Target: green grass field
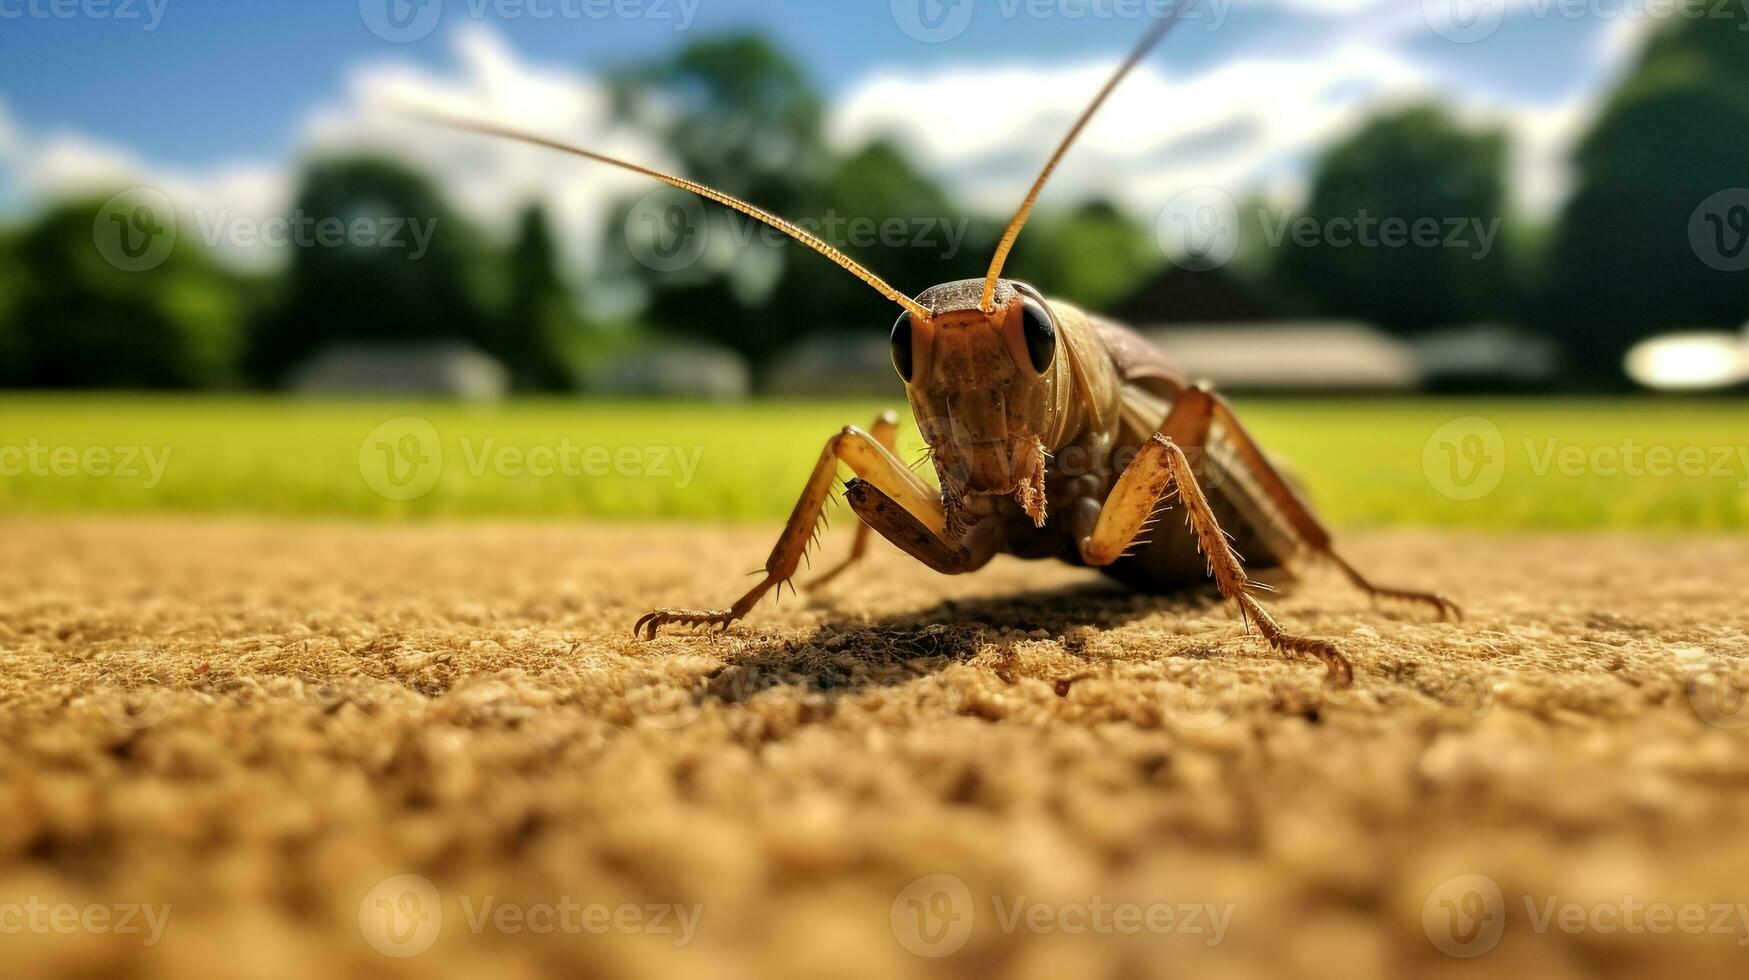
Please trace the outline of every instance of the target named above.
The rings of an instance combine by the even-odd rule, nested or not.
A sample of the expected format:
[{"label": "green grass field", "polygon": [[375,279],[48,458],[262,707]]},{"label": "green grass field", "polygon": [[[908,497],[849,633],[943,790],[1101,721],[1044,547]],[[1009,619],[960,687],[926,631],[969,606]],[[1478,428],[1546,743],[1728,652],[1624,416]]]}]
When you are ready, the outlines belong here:
[{"label": "green grass field", "polygon": [[[439,517],[766,520],[785,516],[825,437],[845,422],[866,423],[881,406],[874,403],[757,403],[733,406],[542,401],[493,406],[280,400],[270,398],[0,395],[0,513],[187,512],[423,519]],[[1333,400],[1241,400],[1239,408],[1256,435],[1272,450],[1291,460],[1326,516],[1343,527],[1400,524],[1509,528],[1653,527],[1667,529],[1749,528],[1749,404],[1715,401]]]}]

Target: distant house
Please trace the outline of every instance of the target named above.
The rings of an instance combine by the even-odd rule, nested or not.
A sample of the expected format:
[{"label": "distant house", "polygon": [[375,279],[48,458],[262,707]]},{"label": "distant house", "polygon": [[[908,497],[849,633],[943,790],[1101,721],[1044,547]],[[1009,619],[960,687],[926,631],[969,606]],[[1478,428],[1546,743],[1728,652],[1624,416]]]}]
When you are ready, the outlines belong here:
[{"label": "distant house", "polygon": [[299,394],[317,396],[405,396],[482,401],[503,399],[510,390],[510,374],[498,360],[462,342],[350,343],[333,344],[292,372],[289,388]]},{"label": "distant house", "polygon": [[585,387],[591,394],[638,398],[669,398],[714,401],[734,401],[748,398],[752,388],[751,371],[745,358],[729,349],[695,341],[662,340],[629,352],[613,356],[585,371]]},{"label": "distant house", "polygon": [[1532,391],[1550,388],[1557,382],[1562,367],[1559,349],[1553,341],[1502,325],[1479,324],[1435,331],[1415,338],[1413,344],[1424,370],[1428,387],[1434,391],[1457,392],[1504,391]]},{"label": "distant house", "polygon": [[1147,331],[1147,336],[1194,381],[1206,381],[1223,390],[1325,393],[1398,392],[1420,388],[1424,378],[1422,363],[1411,346],[1365,324],[1342,322],[1279,322],[1190,325]]},{"label": "distant house", "polygon": [[1174,268],[1153,279],[1111,311],[1110,316],[1144,333],[1191,378],[1229,391],[1324,392],[1394,392],[1414,389],[1423,382],[1424,372],[1413,348],[1370,326],[1356,322],[1283,319],[1275,306],[1223,268],[1204,270]]},{"label": "distant house", "polygon": [[767,376],[766,388],[774,395],[792,397],[869,397],[892,396],[903,391],[892,362],[889,337],[877,329],[851,333],[814,335],[794,345],[774,362]]}]

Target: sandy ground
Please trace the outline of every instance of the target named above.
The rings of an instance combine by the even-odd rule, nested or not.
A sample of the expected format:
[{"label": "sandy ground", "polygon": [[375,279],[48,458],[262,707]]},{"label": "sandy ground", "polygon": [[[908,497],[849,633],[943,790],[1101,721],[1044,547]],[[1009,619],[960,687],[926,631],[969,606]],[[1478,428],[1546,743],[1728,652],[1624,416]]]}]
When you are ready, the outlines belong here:
[{"label": "sandy ground", "polygon": [[1435,624],[1415,610],[1375,609],[1332,578],[1316,577],[1273,606],[1292,627],[1341,640],[1358,668],[1354,692],[1324,692],[1317,666],[1280,661],[1216,604],[1128,597],[1075,570],[1005,562],[966,580],[937,579],[885,549],[826,593],[769,603],[728,635],[631,640],[629,623],[653,605],[725,601],[769,549],[771,529],[353,526],[113,520],[0,524],[0,976],[507,976],[684,977],[1111,976],[1290,977],[1743,975],[1749,951],[1749,651],[1749,540],[1379,534],[1352,539],[1352,558],[1388,581],[1449,590],[1471,613],[1464,624]]}]

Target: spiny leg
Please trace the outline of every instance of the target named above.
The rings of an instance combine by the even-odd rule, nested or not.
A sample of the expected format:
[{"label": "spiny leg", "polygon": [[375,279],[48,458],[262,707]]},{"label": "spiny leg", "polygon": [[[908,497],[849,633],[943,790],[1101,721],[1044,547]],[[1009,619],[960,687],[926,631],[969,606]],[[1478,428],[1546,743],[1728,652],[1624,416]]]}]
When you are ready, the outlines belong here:
[{"label": "spiny leg", "polygon": [[727,626],[745,616],[769,590],[791,579],[806,552],[831,491],[839,463],[847,464],[857,476],[871,484],[937,536],[945,536],[945,516],[938,494],[872,436],[851,425],[828,440],[766,564],[762,580],[726,610],[661,609],[646,615],[635,624],[634,631],[652,639],[664,624]]},{"label": "spiny leg", "polygon": [[[1437,594],[1376,586],[1369,581],[1334,550],[1331,534],[1319,521],[1303,498],[1283,476],[1246,430],[1228,403],[1218,395],[1199,388],[1192,388],[1179,397],[1179,405],[1187,398],[1201,405],[1196,411],[1211,414],[1221,425],[1240,462],[1255,479],[1304,544],[1316,554],[1333,563],[1357,587],[1372,597],[1427,605],[1433,607],[1441,618],[1461,618],[1461,609],[1448,598]],[[1181,444],[1192,451],[1201,446],[1201,439],[1194,442],[1178,439]]]},{"label": "spiny leg", "polygon": [[1194,430],[1199,410],[1194,401],[1181,409],[1177,403],[1159,431],[1145,444],[1109,494],[1090,533],[1079,541],[1081,556],[1089,566],[1102,567],[1118,560],[1150,521],[1164,496],[1175,487],[1185,508],[1188,521],[1221,595],[1237,604],[1245,621],[1255,623],[1267,642],[1276,649],[1315,657],[1325,664],[1329,681],[1343,688],[1352,684],[1352,668],[1344,655],[1330,642],[1287,634],[1252,594],[1255,584],[1250,581],[1217,520],[1183,450],[1164,432]]},{"label": "spiny leg", "polygon": [[[823,587],[838,577],[864,557],[870,541],[871,529],[866,521],[859,518],[852,549],[848,557],[834,567],[807,583],[809,589]],[[871,436],[890,453],[896,450],[898,415],[889,409],[876,418],[870,429]]]}]

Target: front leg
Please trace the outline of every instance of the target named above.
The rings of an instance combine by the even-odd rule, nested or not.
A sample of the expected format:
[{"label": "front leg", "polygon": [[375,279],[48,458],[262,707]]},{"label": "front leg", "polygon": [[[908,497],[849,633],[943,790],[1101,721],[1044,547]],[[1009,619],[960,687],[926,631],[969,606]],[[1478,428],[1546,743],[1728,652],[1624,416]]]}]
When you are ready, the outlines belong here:
[{"label": "front leg", "polygon": [[[1118,560],[1147,525],[1167,493],[1175,487],[1187,513],[1187,519],[1222,596],[1238,605],[1244,621],[1255,622],[1266,640],[1278,650],[1315,656],[1326,665],[1328,682],[1343,687],[1352,685],[1352,668],[1344,655],[1330,642],[1287,634],[1252,594],[1254,587],[1218,522],[1194,474],[1191,462],[1175,441],[1158,431],[1127,467],[1085,535],[1078,542],[1082,560],[1091,567],[1104,567]],[[1170,431],[1178,421],[1169,417],[1162,430]]]},{"label": "front leg", "polygon": [[634,625],[634,632],[653,639],[661,626],[672,624],[727,626],[745,616],[769,590],[791,579],[806,551],[830,495],[840,461],[910,515],[916,522],[944,539],[946,521],[939,495],[876,439],[859,428],[848,426],[828,440],[766,564],[762,580],[726,610],[663,609],[647,614]]}]

